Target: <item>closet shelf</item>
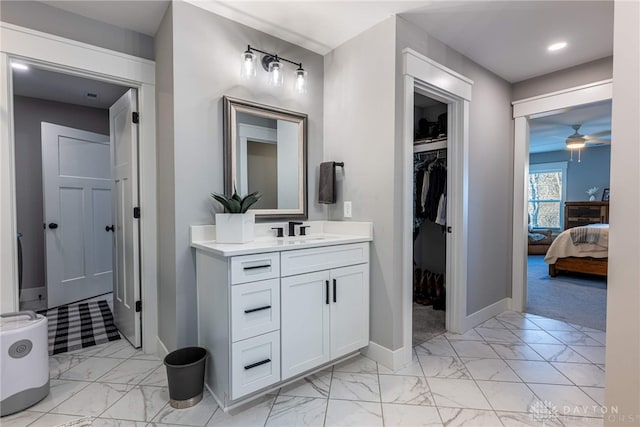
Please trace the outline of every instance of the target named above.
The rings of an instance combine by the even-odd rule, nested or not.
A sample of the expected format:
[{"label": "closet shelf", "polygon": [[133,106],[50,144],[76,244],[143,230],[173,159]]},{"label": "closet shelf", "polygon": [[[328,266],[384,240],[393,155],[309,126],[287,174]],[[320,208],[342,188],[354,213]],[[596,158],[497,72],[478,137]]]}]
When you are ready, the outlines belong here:
[{"label": "closet shelf", "polygon": [[433,142],[414,144],[414,153],[430,151],[438,150],[447,148],[447,139],[443,139]]}]

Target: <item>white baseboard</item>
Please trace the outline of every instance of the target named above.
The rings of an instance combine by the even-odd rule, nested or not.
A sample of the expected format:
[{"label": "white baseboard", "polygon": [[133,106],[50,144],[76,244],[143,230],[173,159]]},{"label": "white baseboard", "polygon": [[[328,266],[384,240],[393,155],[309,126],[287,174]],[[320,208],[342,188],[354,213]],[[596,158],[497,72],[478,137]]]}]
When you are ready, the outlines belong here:
[{"label": "white baseboard", "polygon": [[404,347],[396,350],[391,350],[374,342],[370,341],[368,347],[367,347],[361,351],[363,355],[381,364],[386,367],[395,371],[403,367],[405,361],[403,357],[404,351]]},{"label": "white baseboard", "polygon": [[463,323],[463,330],[467,331],[488,320],[495,316],[511,309],[511,305],[512,299],[507,297],[470,315],[466,316]]},{"label": "white baseboard", "polygon": [[167,348],[159,337],[156,337],[157,341],[156,352],[159,357],[164,360],[164,359],[168,354],[169,352]]},{"label": "white baseboard", "polygon": [[41,295],[43,300],[46,299],[47,294],[46,293],[46,288],[44,285],[39,287],[23,288],[21,292],[20,301],[22,302],[31,301],[35,301],[39,300],[39,295]]}]

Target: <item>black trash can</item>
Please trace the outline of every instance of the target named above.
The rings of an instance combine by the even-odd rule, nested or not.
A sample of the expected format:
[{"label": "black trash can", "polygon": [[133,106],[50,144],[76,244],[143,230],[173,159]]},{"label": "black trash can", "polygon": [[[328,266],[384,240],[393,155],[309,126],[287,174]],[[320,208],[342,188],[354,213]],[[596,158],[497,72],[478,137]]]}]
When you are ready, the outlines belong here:
[{"label": "black trash can", "polygon": [[173,408],[182,409],[192,407],[202,400],[204,384],[205,367],[207,354],[207,350],[200,347],[187,347],[170,352],[165,358],[164,363],[167,370],[168,384],[170,399],[170,404]]}]

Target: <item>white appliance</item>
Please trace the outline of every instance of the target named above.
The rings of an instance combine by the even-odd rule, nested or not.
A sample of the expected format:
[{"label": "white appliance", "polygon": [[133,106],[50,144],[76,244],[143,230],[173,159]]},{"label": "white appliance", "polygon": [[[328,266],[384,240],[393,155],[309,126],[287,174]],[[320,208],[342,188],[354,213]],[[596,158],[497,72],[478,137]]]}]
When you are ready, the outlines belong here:
[{"label": "white appliance", "polygon": [[9,313],[0,315],[0,412],[0,416],[8,415],[22,410],[35,404],[47,396],[49,392],[48,337],[47,318],[30,311],[20,311],[22,312]]}]

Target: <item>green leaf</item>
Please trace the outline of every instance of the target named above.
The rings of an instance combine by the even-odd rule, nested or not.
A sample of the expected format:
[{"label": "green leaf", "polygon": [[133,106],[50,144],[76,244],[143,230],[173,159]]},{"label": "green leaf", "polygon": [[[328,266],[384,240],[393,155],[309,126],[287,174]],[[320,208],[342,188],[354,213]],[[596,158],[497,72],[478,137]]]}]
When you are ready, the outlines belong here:
[{"label": "green leaf", "polygon": [[244,198],[241,205],[241,212],[244,213],[254,204],[258,201],[261,196],[259,193],[252,193]]},{"label": "green leaf", "polygon": [[242,213],[241,208],[241,203],[234,199],[230,199],[229,201],[229,205],[228,212],[231,213]]}]

